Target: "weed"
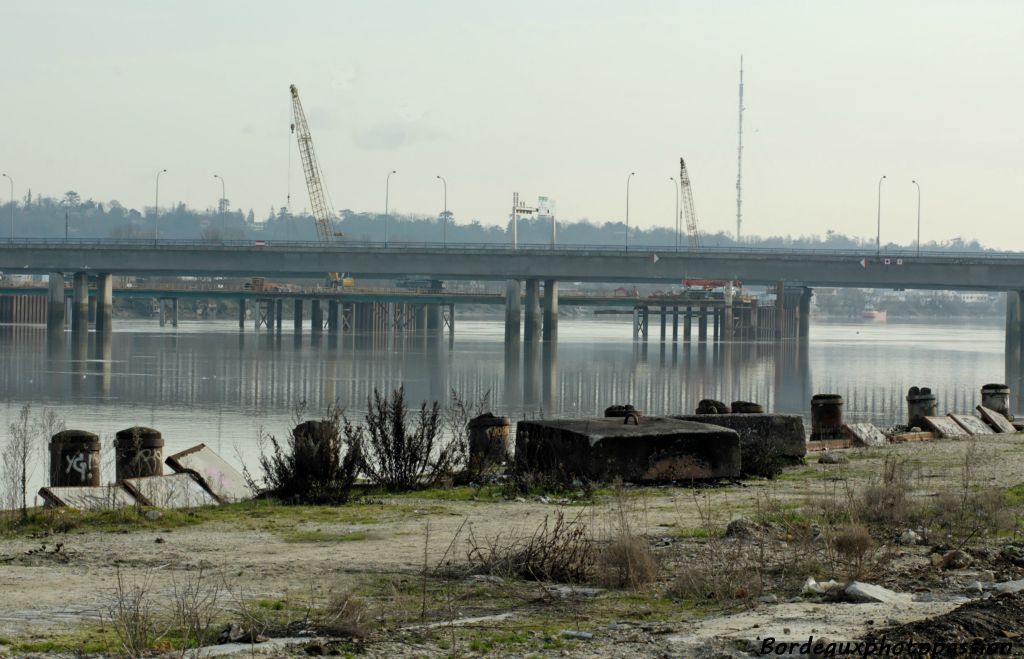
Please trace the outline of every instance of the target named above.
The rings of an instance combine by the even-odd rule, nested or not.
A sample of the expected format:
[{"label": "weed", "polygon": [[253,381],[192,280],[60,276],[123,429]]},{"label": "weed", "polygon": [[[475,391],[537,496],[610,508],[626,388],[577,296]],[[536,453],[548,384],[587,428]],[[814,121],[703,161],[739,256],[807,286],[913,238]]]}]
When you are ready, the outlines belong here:
[{"label": "weed", "polygon": [[560,510],[552,520],[547,515],[534,532],[524,537],[512,535],[500,535],[485,543],[478,541],[470,528],[468,559],[473,570],[479,573],[533,580],[572,583],[585,582],[593,571],[596,555],[590,533],[581,520],[582,512],[571,520],[567,520]]}]

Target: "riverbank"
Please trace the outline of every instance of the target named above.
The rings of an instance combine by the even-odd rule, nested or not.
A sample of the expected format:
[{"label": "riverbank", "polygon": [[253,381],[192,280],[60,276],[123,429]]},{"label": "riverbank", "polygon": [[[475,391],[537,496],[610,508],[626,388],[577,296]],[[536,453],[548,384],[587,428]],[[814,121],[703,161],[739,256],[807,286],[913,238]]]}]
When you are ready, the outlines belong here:
[{"label": "riverbank", "polygon": [[[46,511],[29,527],[4,531],[0,544],[0,653],[22,656],[35,651],[68,656],[77,648],[96,653],[117,649],[109,613],[120,579],[147,586],[158,619],[166,615],[186,583],[219,596],[210,624],[250,626],[257,617],[293,635],[318,612],[343,601],[359,612],[344,635],[273,650],[274,656],[304,656],[311,645],[372,656],[644,655],[708,656],[746,649],[766,638],[854,640],[882,627],[943,615],[969,600],[992,595],[995,584],[1024,578],[1024,550],[1015,542],[1024,508],[1024,435],[996,436],[970,442],[943,441],[844,451],[848,464],[818,464],[816,455],[773,480],[753,480],[712,487],[625,487],[505,499],[501,486],[465,487],[394,496],[369,493],[362,501],[339,507],[295,507],[256,501],[189,513],[85,515]],[[625,521],[658,562],[654,577],[631,588],[598,580],[569,584],[482,573],[469,556],[473,547],[500,545],[502,538],[527,537],[559,515],[582,524],[601,542]],[[807,591],[809,576],[818,583],[865,581],[899,594],[889,602],[855,604]],[[882,506],[866,527],[870,537],[861,549],[840,549],[836,542],[881,494],[898,497],[902,509]],[[157,643],[169,650],[181,633],[176,630]],[[941,563],[955,549],[968,558]]]}]

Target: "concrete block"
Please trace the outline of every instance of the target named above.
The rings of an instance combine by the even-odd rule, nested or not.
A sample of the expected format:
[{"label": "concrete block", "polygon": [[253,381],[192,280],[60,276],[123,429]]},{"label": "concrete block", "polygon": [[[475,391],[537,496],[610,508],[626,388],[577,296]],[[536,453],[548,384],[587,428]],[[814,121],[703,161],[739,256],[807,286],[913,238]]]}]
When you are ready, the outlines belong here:
[{"label": "concrete block", "polygon": [[517,426],[516,441],[516,469],[523,472],[547,474],[560,479],[582,478],[599,481],[608,481],[617,478],[632,482],[658,482],[734,478],[740,475],[741,462],[738,434],[734,431],[717,426],[662,417],[641,417],[638,424],[624,423],[622,418],[520,421]]},{"label": "concrete block", "polygon": [[854,444],[858,446],[872,446],[870,447],[884,446],[890,444],[888,439],[873,423],[855,423],[853,424],[843,424],[843,430],[845,434],[854,440]]},{"label": "concrete block", "polygon": [[203,443],[168,457],[164,462],[174,471],[180,473],[188,473],[198,478],[217,498],[222,503],[235,502],[252,498],[253,494],[242,475],[215,452]]},{"label": "concrete block", "polygon": [[219,505],[219,501],[210,493],[198,479],[187,473],[177,473],[169,475],[135,478],[122,481],[123,486],[142,504],[161,508],[192,508],[210,505]]},{"label": "concrete block", "polygon": [[1017,432],[1016,428],[1001,414],[979,404],[976,408],[982,419],[998,433],[1013,433]]},{"label": "concrete block", "polygon": [[687,421],[711,424],[736,431],[739,435],[741,450],[748,445],[769,440],[776,448],[784,459],[794,462],[802,461],[807,451],[806,437],[803,419],[800,415],[784,414],[769,414],[725,413],[727,414],[683,415],[673,416],[672,418]]},{"label": "concrete block", "polygon": [[941,438],[959,439],[970,437],[969,433],[951,418],[947,417],[926,416],[924,419],[925,426],[933,431]]},{"label": "concrete block", "polygon": [[117,509],[135,505],[139,502],[126,490],[119,485],[108,485],[106,486],[82,486],[60,487],[54,486],[41,488],[38,493],[48,507],[67,507],[84,511],[101,511]]},{"label": "concrete block", "polygon": [[971,435],[975,436],[996,434],[982,419],[971,415],[963,415],[952,413],[947,415]]}]

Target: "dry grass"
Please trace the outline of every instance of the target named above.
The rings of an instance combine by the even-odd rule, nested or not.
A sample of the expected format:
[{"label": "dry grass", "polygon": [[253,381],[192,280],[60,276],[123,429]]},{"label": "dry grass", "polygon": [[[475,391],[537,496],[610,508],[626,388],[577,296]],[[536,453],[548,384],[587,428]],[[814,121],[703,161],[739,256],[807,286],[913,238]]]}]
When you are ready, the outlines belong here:
[{"label": "dry grass", "polygon": [[583,511],[569,521],[560,510],[553,518],[546,516],[541,524],[529,535],[519,536],[512,534],[500,535],[486,542],[479,541],[470,528],[468,559],[471,568],[478,573],[540,581],[548,581],[566,583],[584,583],[589,579],[595,566],[596,554],[593,539],[587,527],[582,521]]}]

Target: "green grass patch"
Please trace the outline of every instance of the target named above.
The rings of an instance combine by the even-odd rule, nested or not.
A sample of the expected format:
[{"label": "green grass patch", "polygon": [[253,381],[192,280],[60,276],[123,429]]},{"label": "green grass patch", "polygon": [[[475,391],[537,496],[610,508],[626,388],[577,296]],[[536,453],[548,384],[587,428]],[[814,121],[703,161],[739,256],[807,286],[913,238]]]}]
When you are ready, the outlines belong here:
[{"label": "green grass patch", "polygon": [[1024,505],[1024,483],[1004,489],[1004,499],[1007,506],[1014,507]]},{"label": "green grass patch", "polygon": [[281,537],[285,542],[296,543],[335,543],[359,541],[368,539],[370,534],[362,531],[348,532],[349,533],[326,532],[319,529],[312,529],[310,530],[298,530],[283,534]]}]

